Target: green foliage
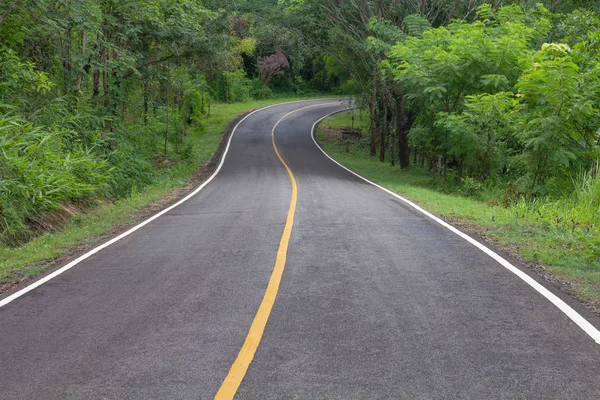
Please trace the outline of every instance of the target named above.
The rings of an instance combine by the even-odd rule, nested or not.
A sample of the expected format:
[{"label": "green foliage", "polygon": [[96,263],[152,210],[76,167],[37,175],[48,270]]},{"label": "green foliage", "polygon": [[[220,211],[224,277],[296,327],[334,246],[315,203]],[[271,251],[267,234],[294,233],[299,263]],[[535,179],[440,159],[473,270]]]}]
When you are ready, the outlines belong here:
[{"label": "green foliage", "polygon": [[372,17],[367,25],[367,29],[374,33],[381,41],[389,45],[392,45],[403,40],[405,38],[405,34],[396,26],[389,21],[380,19],[376,17]]},{"label": "green foliage", "polygon": [[515,121],[514,112],[514,97],[512,93],[501,92],[494,94],[473,95],[466,98],[465,111],[459,114],[443,114],[439,116],[438,124],[444,127],[447,133],[443,138],[442,145],[447,151],[447,155],[461,161],[460,168],[466,170],[479,180],[483,181],[491,177],[493,173],[507,167],[509,158],[509,150],[514,142],[513,138]]},{"label": "green foliage", "polygon": [[546,44],[533,57],[531,67],[525,71],[516,86],[519,91],[520,101],[520,112],[526,122],[523,130],[519,135],[524,146],[523,153],[516,158],[525,172],[523,176],[526,186],[536,193],[556,192],[562,185],[561,179],[581,168],[590,168],[600,156],[598,140],[598,129],[600,125],[600,105],[598,95],[600,89],[599,56],[589,52],[594,48],[593,41],[577,44],[577,54],[573,55],[569,46],[562,44]]},{"label": "green foliage", "polygon": [[155,169],[151,162],[141,157],[131,157],[139,148],[127,143],[123,143],[118,150],[109,153],[107,161],[112,167],[107,187],[104,192],[107,197],[116,199],[127,197],[133,192],[139,190],[153,182],[155,174]]},{"label": "green foliage", "polygon": [[411,14],[404,17],[403,22],[404,31],[405,31],[407,35],[421,38],[424,32],[431,28],[431,24],[429,20],[420,14]]},{"label": "green foliage", "polygon": [[[466,175],[482,181],[493,180],[510,181],[509,191],[535,195],[560,194],[560,189],[569,186],[569,176],[580,169],[589,170],[600,156],[598,130],[600,126],[599,33],[590,31],[585,37],[574,38],[596,23],[593,19],[584,22],[585,12],[577,11],[560,18],[554,17],[540,5],[528,10],[515,5],[495,9],[487,3],[478,8],[477,18],[474,22],[455,21],[446,26],[424,31],[421,37],[410,36],[389,51],[387,64],[395,69],[395,79],[402,87],[405,98],[418,117],[410,135],[412,145],[428,155],[430,165],[435,172],[454,170],[460,179]],[[568,23],[572,29],[553,29],[552,36],[562,32],[567,40],[575,44],[573,48],[563,43],[542,43],[551,30],[550,19]]]},{"label": "green foliage", "polygon": [[393,47],[389,54],[389,59],[397,66],[396,79],[406,87],[410,98],[415,105],[426,107],[435,113],[441,111],[452,112],[461,110],[465,96],[485,92],[486,90],[497,91],[513,85],[520,74],[519,60],[529,50],[530,42],[535,35],[533,28],[522,23],[523,16],[517,12],[510,13],[501,8],[497,14],[487,14],[484,20],[468,24],[458,21],[447,26],[425,31],[422,38],[408,37],[404,42]]},{"label": "green foliage", "polygon": [[[429,164],[439,169],[441,157],[444,170],[448,167],[458,171],[459,176],[464,173],[484,179],[497,172],[499,154],[506,151],[493,149],[499,143],[493,130],[499,125],[506,125],[505,121],[493,122],[494,117],[502,115],[509,96],[501,92],[511,89],[519,77],[521,57],[529,52],[530,42],[534,37],[534,30],[521,21],[525,19],[519,8],[500,9],[495,13],[491,8],[483,6],[479,11],[481,19],[469,24],[457,20],[447,26],[424,31],[421,38],[410,36],[390,50],[388,55],[396,80],[401,86],[409,107],[418,113],[417,124],[410,134],[411,144],[430,156]],[[485,93],[500,96],[482,97],[478,96]],[[520,35],[514,35],[512,31],[518,31]]]},{"label": "green foliage", "polygon": [[565,43],[572,46],[586,38],[588,33],[600,30],[600,17],[597,13],[590,10],[578,9],[570,13],[564,14],[555,14],[552,16],[553,26],[551,33],[550,39],[555,42]]},{"label": "green foliage", "polygon": [[256,78],[252,80],[251,90],[250,94],[253,99],[260,100],[268,99],[272,97],[273,93],[271,89],[267,86],[263,84],[262,79]]},{"label": "green foliage", "polygon": [[18,56],[15,51],[4,46],[0,46],[0,101],[17,105],[28,96],[34,96],[40,93],[46,93],[50,91],[54,85],[50,80],[47,74],[36,70],[33,62],[23,62]]},{"label": "green foliage", "polygon": [[250,100],[252,88],[252,82],[241,69],[230,72],[225,72],[226,90],[226,102],[244,102]]},{"label": "green foliage", "polygon": [[42,212],[60,208],[64,203],[81,201],[104,188],[110,177],[111,170],[108,163],[98,158],[92,148],[74,144],[71,140],[77,133],[60,126],[35,126],[19,118],[6,115],[0,119],[0,202],[0,240],[11,243],[28,237],[27,221]]}]

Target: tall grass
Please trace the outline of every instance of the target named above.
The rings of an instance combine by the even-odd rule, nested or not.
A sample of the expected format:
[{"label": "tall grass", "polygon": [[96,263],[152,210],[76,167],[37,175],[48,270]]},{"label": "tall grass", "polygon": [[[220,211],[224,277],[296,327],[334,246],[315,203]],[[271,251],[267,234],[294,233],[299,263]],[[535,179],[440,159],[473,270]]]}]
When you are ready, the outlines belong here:
[{"label": "tall grass", "polygon": [[27,239],[32,233],[28,223],[45,211],[60,208],[63,203],[80,201],[99,191],[107,183],[111,169],[108,163],[97,156],[91,148],[77,142],[73,136],[75,132],[63,126],[49,126],[35,125],[22,118],[5,114],[0,117],[0,240],[6,243],[16,243]]},{"label": "tall grass", "polygon": [[575,215],[582,223],[597,226],[600,224],[600,161],[593,168],[583,173],[574,183],[575,190],[571,196],[572,202],[572,208]]},{"label": "tall grass", "polygon": [[585,254],[586,268],[600,270],[600,175],[595,172],[597,168],[581,173],[582,174],[573,179],[573,190],[562,197],[556,199],[552,197],[528,199],[523,198],[510,205],[509,210],[514,213],[516,224],[537,226],[549,232],[554,237],[555,243],[578,251],[579,255]]},{"label": "tall grass", "polygon": [[97,199],[119,199],[129,196],[154,182],[159,174],[159,169],[190,160],[191,145],[184,139],[183,119],[176,109],[171,109],[170,133],[167,145],[168,154],[164,154],[165,120],[165,107],[157,107],[155,113],[147,118],[147,124],[114,116],[103,116],[102,108],[96,109],[87,101],[76,96],[66,96],[43,101],[33,107],[22,104],[0,104],[0,245],[17,246],[37,235],[35,224],[45,212],[59,209],[69,203],[89,203]]}]

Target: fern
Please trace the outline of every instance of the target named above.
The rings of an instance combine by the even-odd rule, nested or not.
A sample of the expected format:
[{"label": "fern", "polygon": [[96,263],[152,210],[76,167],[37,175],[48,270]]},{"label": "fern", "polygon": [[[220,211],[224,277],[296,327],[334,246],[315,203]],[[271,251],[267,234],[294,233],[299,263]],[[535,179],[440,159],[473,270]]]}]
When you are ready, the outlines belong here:
[{"label": "fern", "polygon": [[412,14],[405,17],[403,21],[404,31],[410,36],[418,37],[421,38],[424,32],[431,28],[430,22],[423,16],[419,14]]}]

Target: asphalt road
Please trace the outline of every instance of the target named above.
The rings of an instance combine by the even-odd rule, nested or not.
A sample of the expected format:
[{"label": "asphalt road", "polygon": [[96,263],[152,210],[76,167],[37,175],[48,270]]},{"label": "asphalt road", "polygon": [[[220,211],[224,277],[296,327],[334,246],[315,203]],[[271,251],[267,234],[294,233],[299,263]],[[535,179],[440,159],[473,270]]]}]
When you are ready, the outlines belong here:
[{"label": "asphalt road", "polygon": [[[347,106],[330,100],[285,104],[259,111],[240,123],[220,173],[201,192],[173,210],[0,309],[0,399],[209,399],[215,395],[241,349],[271,276],[291,200],[290,177],[271,146],[271,129],[283,116],[297,108],[320,104],[286,116],[275,130],[277,147],[298,182],[297,208],[282,281],[261,342],[236,396],[246,399],[459,399],[518,398],[600,399],[600,347],[557,307],[483,252],[399,200],[350,174],[325,157],[311,140],[310,129],[318,118]],[[599,320],[586,314],[597,327]]]}]

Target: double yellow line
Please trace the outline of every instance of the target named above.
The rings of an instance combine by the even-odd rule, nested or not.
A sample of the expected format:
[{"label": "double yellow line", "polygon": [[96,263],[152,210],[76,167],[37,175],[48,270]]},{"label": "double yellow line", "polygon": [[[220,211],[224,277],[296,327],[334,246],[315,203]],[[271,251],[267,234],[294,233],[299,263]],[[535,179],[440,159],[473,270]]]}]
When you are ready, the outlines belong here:
[{"label": "double yellow line", "polygon": [[277,156],[289,174],[292,186],[292,196],[283,233],[280,242],[274,267],[263,298],[248,333],[245,341],[234,363],[214,398],[218,400],[233,399],[253,359],[261,340],[269,317],[277,295],[286,261],[288,247],[293,225],[297,199],[297,184],[293,173],[280,154],[275,142],[275,130],[282,121],[290,115],[305,109],[330,105],[339,103],[331,102],[303,107],[286,114],[274,124],[271,134],[273,147]]}]

